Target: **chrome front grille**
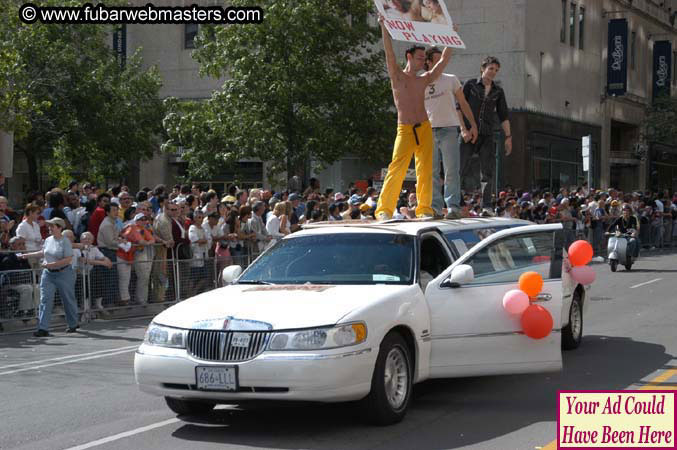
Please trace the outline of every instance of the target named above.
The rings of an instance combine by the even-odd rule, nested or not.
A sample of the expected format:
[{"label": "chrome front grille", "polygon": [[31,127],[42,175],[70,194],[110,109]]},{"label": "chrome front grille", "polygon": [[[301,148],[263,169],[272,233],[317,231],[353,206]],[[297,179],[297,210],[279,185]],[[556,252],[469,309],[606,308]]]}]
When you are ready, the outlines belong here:
[{"label": "chrome front grille", "polygon": [[[187,338],[187,349],[190,355],[203,360],[233,362],[249,360],[254,358],[263,352],[272,333],[267,331],[258,331],[242,332],[210,330],[189,330]],[[233,334],[243,335],[242,334],[250,335],[249,344],[247,347],[232,346]]]}]

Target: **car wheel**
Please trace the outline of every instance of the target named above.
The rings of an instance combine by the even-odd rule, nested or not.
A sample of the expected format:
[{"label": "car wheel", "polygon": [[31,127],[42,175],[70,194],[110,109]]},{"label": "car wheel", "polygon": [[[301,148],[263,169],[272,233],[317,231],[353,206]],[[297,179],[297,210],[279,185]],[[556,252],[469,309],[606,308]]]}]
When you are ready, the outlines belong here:
[{"label": "car wheel", "polygon": [[211,411],[215,407],[215,403],[185,400],[169,397],[165,397],[166,404],[173,412],[179,415],[194,415],[205,414]]},{"label": "car wheel", "polygon": [[574,293],[572,303],[569,312],[569,322],[567,326],[562,329],[562,350],[572,350],[578,348],[582,340],[583,326],[583,312],[581,296],[577,289]]},{"label": "car wheel", "polygon": [[368,422],[378,425],[390,425],[401,421],[404,417],[410,401],[412,388],[412,358],[411,353],[404,339],[399,333],[390,332],[381,343],[372,379],[371,390],[368,396],[361,402],[360,409],[364,417]]}]

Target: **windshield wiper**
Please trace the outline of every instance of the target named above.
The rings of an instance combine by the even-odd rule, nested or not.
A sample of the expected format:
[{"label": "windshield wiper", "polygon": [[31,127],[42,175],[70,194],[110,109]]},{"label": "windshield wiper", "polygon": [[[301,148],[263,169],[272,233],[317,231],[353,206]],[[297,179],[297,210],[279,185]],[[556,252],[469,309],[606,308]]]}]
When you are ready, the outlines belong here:
[{"label": "windshield wiper", "polygon": [[238,281],[237,284],[246,284],[265,285],[272,285],[275,283],[268,282],[261,280],[240,280],[242,281]]}]

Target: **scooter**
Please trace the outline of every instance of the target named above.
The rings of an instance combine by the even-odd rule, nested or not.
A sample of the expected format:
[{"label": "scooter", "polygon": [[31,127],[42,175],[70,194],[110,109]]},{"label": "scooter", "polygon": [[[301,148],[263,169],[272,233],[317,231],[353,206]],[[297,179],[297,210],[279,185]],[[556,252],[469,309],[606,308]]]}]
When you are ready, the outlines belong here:
[{"label": "scooter", "polygon": [[633,264],[633,260],[628,243],[629,239],[633,237],[631,233],[622,234],[619,230],[614,233],[606,233],[609,237],[608,242],[608,261],[612,272],[616,272],[618,264],[620,263],[624,265],[627,271],[631,270]]}]

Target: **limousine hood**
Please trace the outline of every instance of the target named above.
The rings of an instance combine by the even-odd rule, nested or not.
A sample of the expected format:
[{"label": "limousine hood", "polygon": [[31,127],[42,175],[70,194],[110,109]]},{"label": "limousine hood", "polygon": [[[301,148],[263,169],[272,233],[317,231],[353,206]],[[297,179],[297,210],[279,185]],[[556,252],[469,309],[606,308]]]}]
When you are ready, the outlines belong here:
[{"label": "limousine hood", "polygon": [[352,311],[358,308],[362,309],[373,303],[378,303],[405,290],[410,286],[400,285],[232,285],[204,293],[173,306],[155,317],[154,323],[188,329],[228,329],[251,330],[276,329],[274,330],[305,328],[335,324]]}]

